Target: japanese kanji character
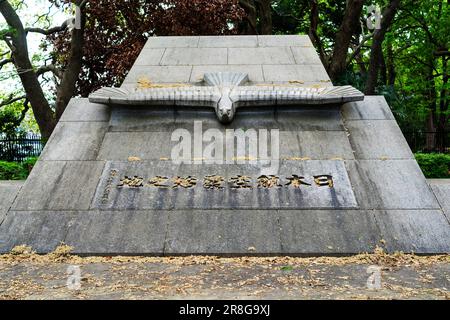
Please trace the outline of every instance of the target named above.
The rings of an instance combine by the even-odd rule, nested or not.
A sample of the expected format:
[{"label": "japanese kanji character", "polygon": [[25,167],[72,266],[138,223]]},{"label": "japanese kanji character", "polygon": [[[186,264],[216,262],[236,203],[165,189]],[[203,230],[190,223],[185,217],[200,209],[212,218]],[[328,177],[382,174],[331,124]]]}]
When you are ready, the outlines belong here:
[{"label": "japanese kanji character", "polygon": [[167,184],[166,184],[169,180],[169,178],[168,177],[160,176],[156,176],[156,177],[149,179],[148,184],[151,186],[159,188],[168,188],[171,187]]},{"label": "japanese kanji character", "polygon": [[257,178],[258,188],[267,188],[265,189],[276,187],[281,187],[281,183],[280,185],[279,182],[280,178],[274,175],[268,175],[270,176],[264,175],[261,176]]},{"label": "japanese kanji character", "polygon": [[290,181],[285,185],[289,186],[289,185],[295,188],[299,188],[303,185],[307,186],[311,186],[311,184],[310,184],[305,181],[304,182],[305,177],[296,175],[292,175],[292,176],[286,179]]},{"label": "japanese kanji character", "polygon": [[118,187],[130,187],[134,188],[143,187],[143,183],[144,179],[140,177],[136,176],[132,177],[134,178],[128,178],[130,177],[126,176],[122,179],[121,178],[119,185],[118,183]]},{"label": "japanese kanji character", "polygon": [[330,175],[320,175],[318,176],[314,176],[314,180],[317,186],[329,186],[331,189],[334,185],[333,177]]},{"label": "japanese kanji character", "polygon": [[210,175],[204,177],[203,187],[206,189],[219,189],[217,190],[223,189],[224,178],[222,176],[214,175]]},{"label": "japanese kanji character", "polygon": [[172,188],[184,187],[182,188],[192,188],[196,186],[198,179],[194,177],[190,176],[189,176],[185,178],[177,176],[173,178],[174,186],[173,184]]},{"label": "japanese kanji character", "polygon": [[251,181],[252,180],[251,177],[238,175],[233,177],[232,176],[229,180],[230,185],[231,183],[231,188],[234,189],[238,189],[242,188],[243,189],[247,189],[252,188]]}]

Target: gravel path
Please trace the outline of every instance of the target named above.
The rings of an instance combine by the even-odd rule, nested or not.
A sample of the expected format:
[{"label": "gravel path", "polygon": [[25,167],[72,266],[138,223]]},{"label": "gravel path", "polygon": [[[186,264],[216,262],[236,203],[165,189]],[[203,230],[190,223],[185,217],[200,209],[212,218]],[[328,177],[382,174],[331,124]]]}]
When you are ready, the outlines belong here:
[{"label": "gravel path", "polygon": [[[208,257],[166,257],[160,258],[138,257],[88,257],[82,258],[70,255],[70,248],[62,246],[53,253],[45,256],[30,254],[28,248],[20,248],[13,254],[0,256],[0,299],[450,299],[450,256],[421,257],[402,254],[388,255],[379,250],[375,253],[342,258],[302,258],[280,257],[261,258],[251,257],[230,258]],[[368,279],[373,275],[370,282],[372,288],[368,288]],[[381,274],[379,287],[377,280]]]}]

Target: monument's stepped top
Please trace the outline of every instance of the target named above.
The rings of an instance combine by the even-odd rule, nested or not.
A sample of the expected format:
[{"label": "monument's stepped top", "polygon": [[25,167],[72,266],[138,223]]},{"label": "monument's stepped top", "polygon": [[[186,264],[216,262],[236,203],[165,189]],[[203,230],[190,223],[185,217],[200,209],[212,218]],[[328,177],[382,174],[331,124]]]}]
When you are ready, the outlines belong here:
[{"label": "monument's stepped top", "polygon": [[[11,206],[0,212],[0,252],[7,252],[17,245],[28,244],[39,252],[50,252],[62,241],[74,247],[76,254],[140,254],[163,255],[181,254],[296,255],[348,254],[372,251],[378,244],[390,251],[429,253],[450,252],[449,189],[444,185],[428,185],[384,97],[374,96],[361,101],[323,106],[292,105],[288,107],[279,105],[260,108],[238,109],[232,124],[222,125],[211,110],[188,109],[184,106],[153,108],[146,106],[110,106],[90,102],[86,99],[72,99],[34,169]],[[275,82],[285,85],[331,87],[331,83],[308,38],[304,36],[240,36],[236,37],[162,37],[149,40],[124,83],[122,88],[151,87],[159,83],[163,85],[185,83],[197,85],[208,72],[240,72],[248,74],[252,85],[260,85]],[[231,129],[253,129],[259,138],[266,129],[271,143],[274,132],[279,134],[279,166],[263,175],[261,160],[274,160],[268,155],[258,154],[254,163],[250,157],[241,164],[238,157],[230,164],[205,163],[204,154],[196,154],[196,143],[203,152],[210,143],[208,134],[224,135]],[[190,161],[177,163],[171,154],[178,142],[171,139],[175,131],[190,136]],[[229,148],[224,141],[223,152]]]},{"label": "monument's stepped top", "polygon": [[205,73],[224,72],[239,72],[248,74],[250,82],[261,83],[296,82],[300,85],[332,86],[330,79],[317,54],[308,36],[228,36],[224,37],[212,36],[204,36],[202,37],[168,37],[150,38],[126,78],[122,87],[136,87],[140,81],[141,85],[147,82],[158,83],[194,83],[202,81]]}]

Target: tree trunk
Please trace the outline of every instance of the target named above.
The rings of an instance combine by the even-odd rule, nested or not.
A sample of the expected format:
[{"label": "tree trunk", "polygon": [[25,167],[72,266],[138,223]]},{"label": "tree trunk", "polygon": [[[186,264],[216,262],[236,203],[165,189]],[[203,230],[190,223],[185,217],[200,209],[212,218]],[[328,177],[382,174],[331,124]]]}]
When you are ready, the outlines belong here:
[{"label": "tree trunk", "polygon": [[388,79],[387,84],[390,86],[394,86],[395,84],[396,75],[394,58],[394,54],[391,41],[389,42],[387,46],[387,65]]},{"label": "tree trunk", "polygon": [[242,34],[253,35],[254,35],[258,34],[257,29],[257,15],[256,6],[254,0],[239,0],[239,2],[240,6],[244,9],[247,15],[246,18],[246,22],[243,27]]},{"label": "tree trunk", "polygon": [[391,25],[400,4],[400,0],[391,0],[387,8],[383,11],[381,24],[381,28],[374,31],[369,68],[368,77],[366,85],[365,94],[368,95],[373,95],[377,84],[379,71],[379,64],[382,54],[382,44],[384,40],[387,31]]},{"label": "tree trunk", "polygon": [[444,139],[446,129],[448,125],[448,109],[450,101],[448,94],[448,90],[447,89],[449,80],[448,69],[448,60],[446,56],[442,56],[442,68],[443,78],[442,89],[440,93],[440,103],[439,124],[438,126],[439,146],[438,146],[441,152],[445,152],[445,137]]},{"label": "tree trunk", "polygon": [[328,69],[331,79],[335,80],[345,71],[347,64],[347,56],[350,43],[353,36],[359,27],[359,22],[364,2],[364,0],[348,0],[342,23],[336,37],[331,63]]},{"label": "tree trunk", "polygon": [[58,121],[62,115],[65,109],[73,95],[76,89],[76,83],[79,77],[80,72],[82,67],[83,47],[84,41],[84,33],[85,17],[82,13],[81,20],[81,29],[73,29],[72,33],[71,44],[71,53],[66,70],[64,72],[62,80],[59,87],[57,91],[56,108],[56,120]]},{"label": "tree trunk", "polygon": [[382,50],[381,52],[379,64],[380,68],[381,80],[384,85],[388,84],[387,83],[387,67],[385,59],[383,52]]},{"label": "tree trunk", "polygon": [[272,13],[271,0],[260,0],[258,1],[260,24],[260,28],[261,32],[260,33],[264,35],[268,35],[272,34],[273,27],[272,24]]},{"label": "tree trunk", "polygon": [[17,72],[20,78],[27,97],[31,105],[34,115],[42,136],[45,140],[49,138],[56,124],[55,118],[39,82],[38,78],[29,58],[26,34],[22,23],[15,11],[8,1],[2,1],[0,4],[0,11],[7,23],[9,27],[13,30],[10,35],[11,44],[9,43],[12,55]]},{"label": "tree trunk", "polygon": [[[436,129],[437,117],[437,96],[434,78],[434,72],[432,67],[430,67],[428,71],[428,76],[426,80],[428,81],[427,89],[427,93],[429,104],[429,111],[427,119],[426,127],[427,131],[426,136],[426,145],[425,147],[426,151],[435,151],[436,147],[436,135],[437,127]],[[433,58],[430,58],[430,66],[434,64]]]},{"label": "tree trunk", "polygon": [[324,52],[322,43],[319,36],[318,37],[317,31],[319,23],[319,15],[318,0],[310,0],[310,10],[311,8],[310,21],[309,31],[308,33],[312,43],[318,51],[321,60],[323,65],[327,65],[326,57]]},{"label": "tree trunk", "polygon": [[434,113],[431,109],[427,118],[427,124],[426,122],[427,127],[426,138],[426,143],[425,150],[430,152],[435,151],[436,147],[436,130]]}]

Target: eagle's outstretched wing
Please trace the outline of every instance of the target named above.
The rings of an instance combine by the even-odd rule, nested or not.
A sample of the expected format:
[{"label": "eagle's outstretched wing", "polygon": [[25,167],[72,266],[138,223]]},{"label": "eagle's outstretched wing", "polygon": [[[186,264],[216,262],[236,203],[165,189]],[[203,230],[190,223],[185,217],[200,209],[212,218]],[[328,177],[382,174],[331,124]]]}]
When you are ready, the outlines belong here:
[{"label": "eagle's outstretched wing", "polygon": [[249,106],[293,105],[330,104],[339,104],[354,101],[364,100],[364,94],[351,86],[331,87],[314,88],[310,87],[286,86],[243,86],[241,87],[234,87],[231,92],[230,97],[236,107]]},{"label": "eagle's outstretched wing", "polygon": [[132,90],[120,88],[114,88],[108,87],[102,88],[96,91],[89,96],[89,102],[96,103],[122,105],[137,105],[162,106],[167,105],[172,106],[176,105],[191,106],[202,106],[215,108],[222,96],[220,90],[214,87],[191,87],[188,86],[184,87],[145,88]]}]

